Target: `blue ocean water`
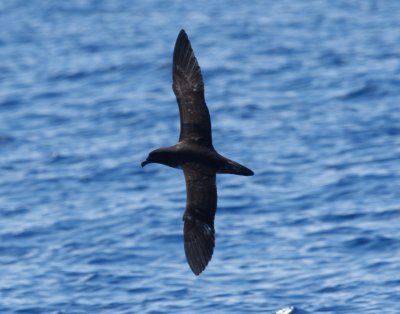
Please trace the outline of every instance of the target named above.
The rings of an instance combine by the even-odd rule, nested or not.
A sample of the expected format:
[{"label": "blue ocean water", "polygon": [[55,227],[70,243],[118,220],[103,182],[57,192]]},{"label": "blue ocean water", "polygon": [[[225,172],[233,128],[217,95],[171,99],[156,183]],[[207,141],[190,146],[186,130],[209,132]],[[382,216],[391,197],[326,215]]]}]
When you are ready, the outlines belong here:
[{"label": "blue ocean water", "polygon": [[[274,313],[287,306],[294,306],[297,313],[399,314],[400,303],[400,1],[226,1],[81,1],[9,1],[0,1],[0,313]],[[171,87],[171,58],[176,37],[181,27],[187,30],[205,77],[207,103],[212,117],[214,144],[220,153],[255,170],[255,177],[218,176],[219,202],[216,220],[217,242],[213,259],[201,277],[194,277],[184,259],[181,216],[185,207],[185,186],[182,172],[158,165],[139,166],[151,149],[176,143],[179,131],[178,110]]]}]

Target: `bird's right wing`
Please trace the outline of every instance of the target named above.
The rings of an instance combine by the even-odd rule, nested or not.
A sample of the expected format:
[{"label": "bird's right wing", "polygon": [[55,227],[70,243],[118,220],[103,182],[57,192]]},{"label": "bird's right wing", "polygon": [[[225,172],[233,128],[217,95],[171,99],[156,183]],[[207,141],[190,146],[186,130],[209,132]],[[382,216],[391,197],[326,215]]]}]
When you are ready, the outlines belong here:
[{"label": "bird's right wing", "polygon": [[179,108],[180,116],[180,124],[181,128],[179,141],[186,140],[194,142],[203,145],[211,147],[212,145],[211,125],[209,112],[204,97],[204,85],[201,70],[195,56],[187,35],[183,29],[179,34],[175,45],[173,57],[173,90],[176,96]]},{"label": "bird's right wing", "polygon": [[198,163],[186,163],[183,167],[185,177],[187,194],[187,203],[186,210],[183,217],[184,223],[184,245],[186,258],[191,269],[195,275],[199,275],[206,267],[212,256],[215,244],[215,239],[214,220],[217,204],[216,174]]}]

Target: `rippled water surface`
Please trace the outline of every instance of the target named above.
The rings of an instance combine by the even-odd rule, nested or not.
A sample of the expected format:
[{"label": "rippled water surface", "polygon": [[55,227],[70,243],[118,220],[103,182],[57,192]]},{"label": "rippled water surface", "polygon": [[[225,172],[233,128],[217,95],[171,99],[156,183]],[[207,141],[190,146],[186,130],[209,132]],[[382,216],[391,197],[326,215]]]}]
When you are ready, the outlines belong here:
[{"label": "rippled water surface", "polygon": [[[396,1],[240,1],[20,1],[0,1],[0,313],[272,313],[291,305],[297,313],[400,313],[400,2]],[[178,109],[171,88],[171,60],[175,38],[182,27],[188,32],[205,77],[207,102],[212,116],[214,145],[221,153],[255,170],[255,177],[218,176],[219,202],[216,219],[217,241],[213,259],[201,277],[194,277],[184,259],[181,216],[185,207],[185,184],[181,171],[154,164],[142,169],[140,163],[151,149],[176,143],[179,131]]]}]

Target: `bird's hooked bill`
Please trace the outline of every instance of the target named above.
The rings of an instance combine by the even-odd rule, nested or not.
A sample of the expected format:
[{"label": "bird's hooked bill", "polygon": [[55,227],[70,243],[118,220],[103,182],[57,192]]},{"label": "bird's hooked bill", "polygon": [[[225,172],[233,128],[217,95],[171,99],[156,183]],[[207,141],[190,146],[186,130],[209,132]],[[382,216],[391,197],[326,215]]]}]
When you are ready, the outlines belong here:
[{"label": "bird's hooked bill", "polygon": [[149,163],[151,163],[147,160],[146,160],[142,162],[141,165],[142,168]]}]

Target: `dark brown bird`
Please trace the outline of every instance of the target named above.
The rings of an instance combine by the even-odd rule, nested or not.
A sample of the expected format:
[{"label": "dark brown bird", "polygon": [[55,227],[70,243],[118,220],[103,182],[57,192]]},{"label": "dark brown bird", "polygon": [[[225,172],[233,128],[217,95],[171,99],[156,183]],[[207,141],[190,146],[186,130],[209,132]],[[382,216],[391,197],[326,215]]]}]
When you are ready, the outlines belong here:
[{"label": "dark brown bird", "polygon": [[199,275],[205,268],[211,259],[215,244],[214,220],[217,204],[216,173],[227,173],[246,176],[252,176],[254,172],[234,161],[228,159],[217,153],[212,144],[212,137],[210,117],[204,96],[204,85],[201,71],[186,33],[181,29],[176,42],[173,57],[173,90],[177,99],[180,115],[180,133],[179,142],[174,146],[156,149],[149,154],[146,160],[142,163],[142,167],[150,163],[160,163],[175,168],[183,169],[186,183],[187,199],[186,210],[183,217],[184,223],[184,245],[186,258],[191,269],[195,275]]}]

